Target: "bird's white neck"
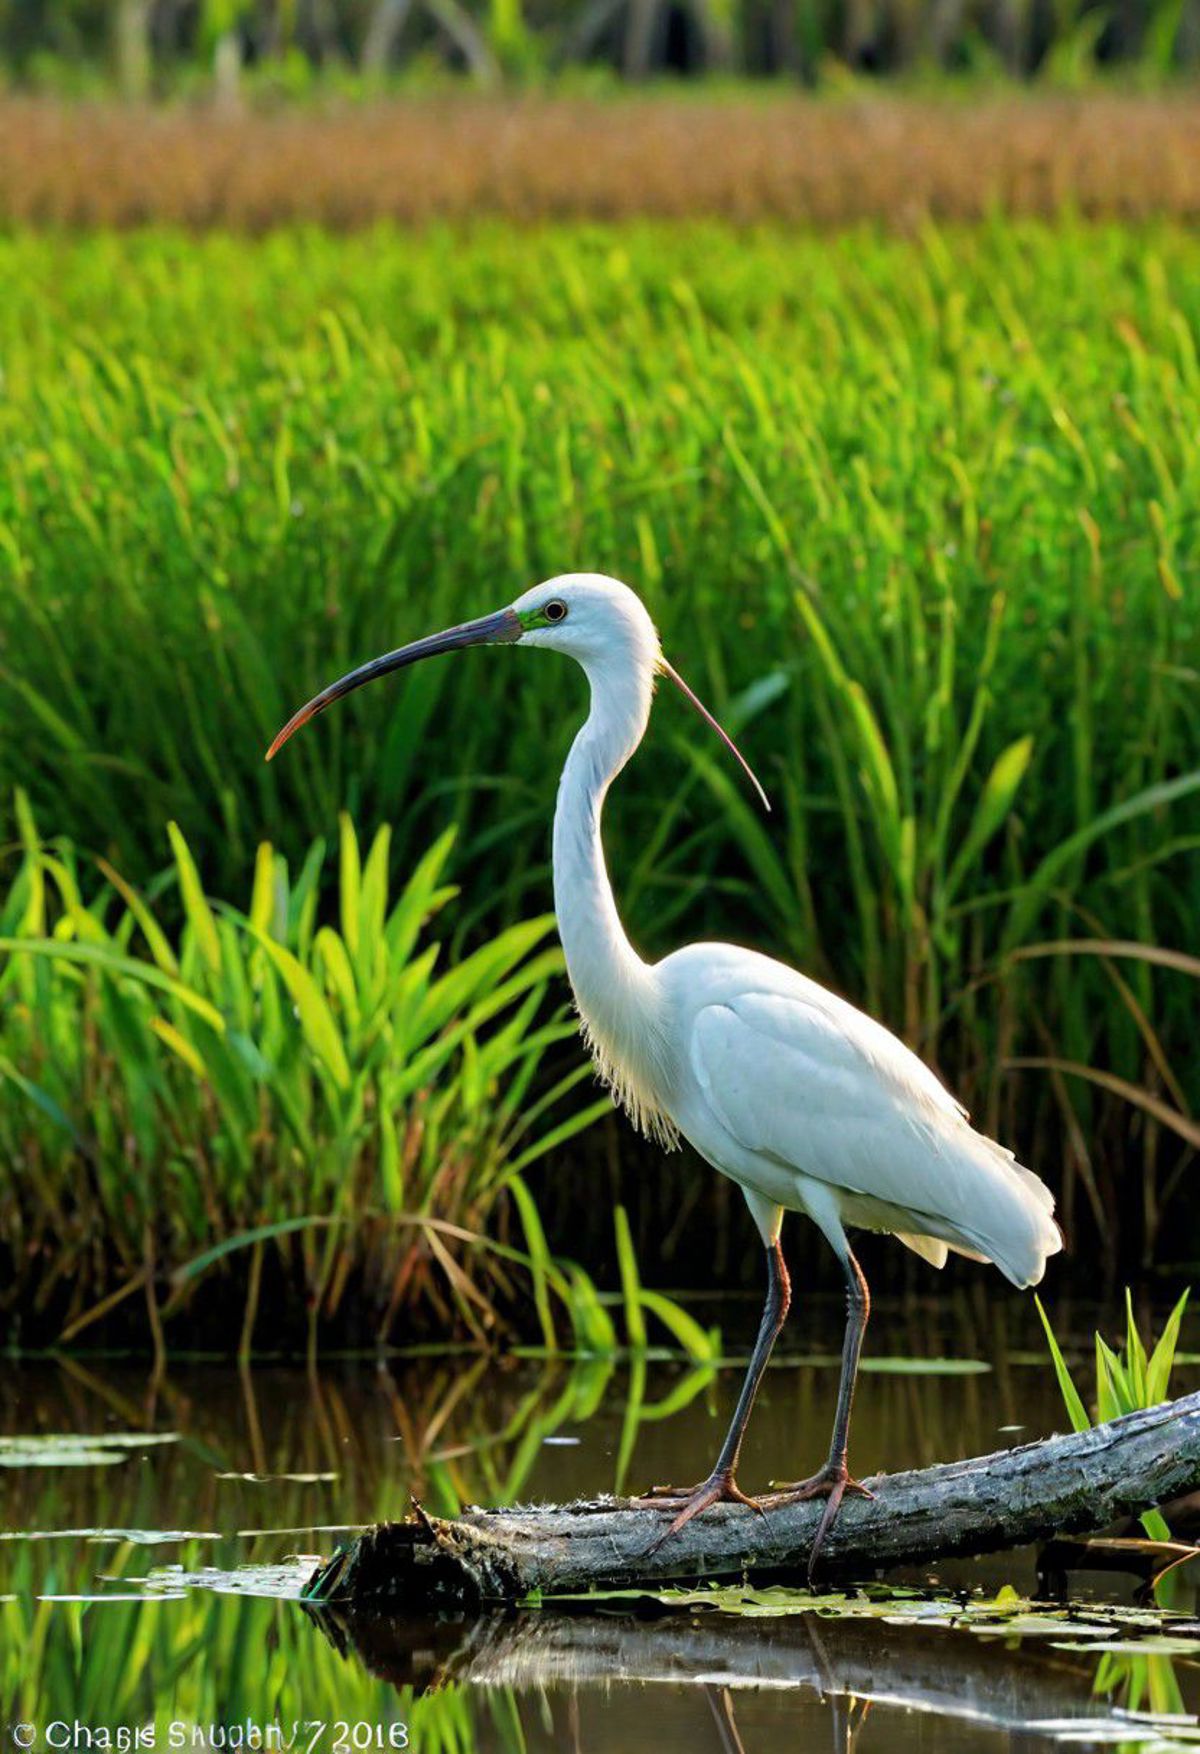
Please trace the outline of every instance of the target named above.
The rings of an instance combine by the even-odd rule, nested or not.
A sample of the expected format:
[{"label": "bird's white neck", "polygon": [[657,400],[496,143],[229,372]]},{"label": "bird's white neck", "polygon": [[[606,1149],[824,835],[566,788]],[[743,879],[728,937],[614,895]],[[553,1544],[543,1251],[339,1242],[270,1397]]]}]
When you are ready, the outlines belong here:
[{"label": "bird's white neck", "polygon": [[608,877],[601,836],[601,814],[608,788],[640,743],[648,721],[653,675],[636,664],[627,668],[585,663],[591,689],[591,713],[574,741],[562,773],[554,821],[553,852],[555,906],[569,977],[588,1041],[602,1076],[638,1125],[664,1136],[672,1132],[658,1096],[664,1083],[663,1048],[658,1024],[654,970],[637,954],[622,926]]}]

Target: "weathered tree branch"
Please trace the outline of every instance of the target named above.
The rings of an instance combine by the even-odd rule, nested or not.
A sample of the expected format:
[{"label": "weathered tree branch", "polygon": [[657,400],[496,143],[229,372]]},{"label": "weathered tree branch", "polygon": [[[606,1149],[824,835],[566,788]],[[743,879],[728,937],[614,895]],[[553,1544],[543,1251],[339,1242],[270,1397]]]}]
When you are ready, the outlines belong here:
[{"label": "weathered tree branch", "polygon": [[[823,1505],[810,1502],[773,1507],[760,1514],[739,1505],[721,1505],[695,1519],[655,1551],[669,1513],[608,1498],[565,1506],[533,1506],[501,1511],[472,1509],[452,1521],[425,1516],[368,1530],[314,1574],[306,1592],[309,1600],[420,1609],[659,1584],[687,1578],[803,1573]],[[848,1500],[824,1547],[822,1575],[872,1575],[890,1566],[990,1551],[1097,1529],[1200,1487],[1200,1393],[1099,1426],[987,1456],[873,1479],[874,1501]]]}]

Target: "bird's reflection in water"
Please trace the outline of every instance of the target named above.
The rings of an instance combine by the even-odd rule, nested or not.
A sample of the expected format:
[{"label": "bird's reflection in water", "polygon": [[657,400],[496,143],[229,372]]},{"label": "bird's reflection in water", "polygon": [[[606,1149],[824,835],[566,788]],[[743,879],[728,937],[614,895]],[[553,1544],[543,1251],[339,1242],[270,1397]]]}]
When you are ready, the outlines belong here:
[{"label": "bird's reflection in water", "polygon": [[[336,1647],[377,1677],[432,1701],[455,1689],[485,1706],[503,1696],[505,1713],[479,1709],[477,1746],[633,1750],[718,1747],[730,1754],[801,1748],[851,1754],[868,1737],[873,1748],[963,1751],[997,1747],[997,1734],[1023,1749],[1157,1742],[1163,1733],[1120,1709],[1126,1699],[1150,1712],[1185,1708],[1170,1658],[1123,1656],[1098,1690],[1097,1656],[1086,1650],[1063,1650],[1050,1643],[986,1638],[958,1629],[802,1614],[771,1618],[714,1612],[564,1612],[542,1609],[462,1619],[419,1620],[322,1612],[313,1618]],[[484,1723],[509,1725],[494,1741]],[[1157,1665],[1158,1683],[1145,1684],[1150,1665]]]}]

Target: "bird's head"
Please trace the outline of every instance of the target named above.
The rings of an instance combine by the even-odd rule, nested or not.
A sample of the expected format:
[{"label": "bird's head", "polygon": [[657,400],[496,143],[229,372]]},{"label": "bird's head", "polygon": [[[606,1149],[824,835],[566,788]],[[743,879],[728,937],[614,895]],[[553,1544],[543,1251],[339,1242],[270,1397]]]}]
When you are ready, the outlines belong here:
[{"label": "bird's head", "polygon": [[520,643],[562,651],[582,663],[632,667],[647,670],[652,677],[660,665],[661,649],[658,633],[647,609],[634,591],[616,579],[597,574],[565,574],[535,586],[516,599],[511,608],[520,625]]},{"label": "bird's head", "polygon": [[335,701],[368,682],[431,656],[476,645],[523,645],[560,651],[576,659],[602,689],[606,678],[634,678],[643,686],[647,703],[655,674],[668,676],[736,757],[769,810],[766,794],[740,751],[663,655],[656,627],[638,595],[622,582],[599,574],[564,574],[529,589],[506,608],[411,643],[364,664],[335,681],[298,710],[278,734],[266,754],[269,761],[294,732]]}]

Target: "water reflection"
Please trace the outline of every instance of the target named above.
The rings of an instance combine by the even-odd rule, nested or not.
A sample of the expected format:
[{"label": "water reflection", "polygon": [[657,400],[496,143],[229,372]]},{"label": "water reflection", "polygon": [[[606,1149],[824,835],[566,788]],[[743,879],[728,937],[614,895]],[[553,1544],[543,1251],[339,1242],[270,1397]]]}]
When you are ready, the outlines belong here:
[{"label": "water reflection", "polygon": [[[181,1437],[145,1478],[129,1467],[82,1475],[69,1485],[77,1523],[115,1521],[103,1508],[125,1499],[138,1523],[154,1495],[186,1510],[188,1526],[230,1529],[255,1523],[264,1506],[289,1501],[321,1521],[357,1522],[404,1513],[410,1491],[447,1512],[465,1498],[501,1503],[519,1496],[561,1498],[698,1472],[710,1460],[738,1386],[738,1371],[595,1359],[577,1364],[462,1354],[372,1365],[361,1361],[310,1373],[283,1365],[241,1372],[206,1364],[178,1365],[150,1384],[137,1364],[18,1364],[8,1373],[0,1430],[13,1434],[175,1429]],[[953,1336],[911,1311],[885,1329],[889,1342],[908,1347],[899,1371],[877,1354],[866,1363],[856,1410],[854,1457],[860,1474],[950,1459],[1041,1434],[1062,1421],[1057,1391],[1040,1348],[1030,1369],[999,1334],[974,1334],[964,1322]],[[827,1352],[783,1358],[769,1373],[747,1439],[743,1471],[747,1480],[800,1476],[823,1458],[836,1390],[834,1347]],[[8,1526],[43,1526],[40,1505],[51,1484],[45,1476],[14,1469],[3,1478],[3,1506]]]},{"label": "water reflection", "polygon": [[[617,1602],[604,1615],[533,1611],[466,1621],[314,1619],[293,1600],[311,1555],[328,1550],[341,1530],[406,1512],[413,1495],[442,1513],[469,1501],[557,1498],[697,1473],[727,1417],[740,1372],[647,1362],[498,1360],[462,1355],[321,1370],[180,1365],[152,1383],[133,1365],[69,1362],[12,1367],[0,1416],[0,1435],[60,1439],[57,1457],[24,1450],[0,1471],[0,1678],[8,1722],[154,1723],[163,1749],[172,1725],[280,1724],[281,1747],[300,1722],[373,1724],[363,1748],[319,1743],[304,1754],[377,1754],[397,1724],[416,1749],[639,1749],[687,1747],[970,1750],[995,1747],[997,1730],[1026,1747],[1161,1742],[1162,1726],[1140,1727],[1120,1710],[1189,1713],[1200,1703],[1192,1636],[1181,1621],[1177,1647],[1144,1649],[1110,1636],[1077,1649],[1061,1637],[1018,1638],[887,1613],[855,1618],[693,1608],[667,1615]],[[899,1311],[884,1331],[912,1353],[905,1366],[864,1376],[856,1426],[856,1463],[863,1473],[963,1455],[1041,1434],[1063,1423],[1050,1370],[1029,1366],[1004,1330],[971,1325],[971,1310]],[[746,1479],[802,1473],[822,1455],[837,1385],[831,1349],[772,1369],[746,1454]],[[1035,1583],[1032,1554],[944,1567],[939,1584],[962,1595]],[[64,1465],[62,1437],[152,1433],[165,1441],[118,1446],[101,1462],[92,1443]],[[1085,1588],[1129,1596],[1128,1580],[1087,1577]],[[1190,1584],[1182,1583],[1177,1605],[1194,1613]]]},{"label": "water reflection", "polygon": [[1095,1664],[1089,1657],[989,1640],[945,1629],[799,1614],[780,1618],[747,1618],[725,1613],[667,1614],[653,1618],[631,1613],[572,1615],[538,1611],[432,1625],[385,1618],[325,1617],[324,1628],[336,1647],[355,1652],[368,1671],[402,1690],[440,1688],[450,1684],[573,1695],[619,1681],[674,1689],[685,1676],[697,1688],[797,1690],[793,1708],[805,1712],[843,1702],[843,1724],[849,1728],[850,1706],[897,1708],[984,1728],[1062,1733],[1111,1721],[1111,1703],[1094,1691]]},{"label": "water reflection", "polygon": [[[758,1754],[784,1749],[969,1751],[995,1749],[998,1731],[1015,1747],[1165,1746],[1163,1711],[1195,1710],[1197,1669],[1189,1656],[1105,1657],[1040,1641],[986,1639],[966,1630],[802,1615],[757,1618],[707,1612],[649,1617],[629,1611],[582,1615],[544,1610],[453,1621],[325,1620],[319,1623],[294,1601],[193,1587],[158,1599],[125,1600],[134,1575],[115,1554],[112,1602],[4,1603],[3,1692],[9,1722],[154,1725],[153,1748],[250,1746],[246,1725],[256,1726],[271,1746],[320,1754],[357,1754],[388,1746],[391,1726],[402,1726],[411,1747],[427,1750],[627,1750],[722,1747]],[[291,1589],[299,1573],[270,1580]]]}]

